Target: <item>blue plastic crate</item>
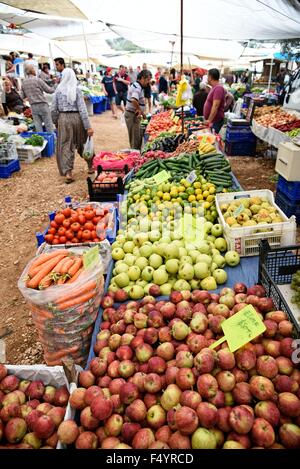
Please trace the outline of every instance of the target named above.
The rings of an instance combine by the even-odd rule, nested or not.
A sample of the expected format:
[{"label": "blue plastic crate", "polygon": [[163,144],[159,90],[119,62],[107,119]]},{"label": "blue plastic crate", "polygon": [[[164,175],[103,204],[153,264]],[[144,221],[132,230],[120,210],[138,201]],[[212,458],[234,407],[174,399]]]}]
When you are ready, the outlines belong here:
[{"label": "blue plastic crate", "polygon": [[56,136],[55,132],[23,132],[22,134],[21,132],[21,137],[25,138],[29,138],[33,135],[38,135],[42,136],[46,141],[47,139],[47,144],[45,148],[42,152],[42,156],[47,157],[51,157],[55,152],[55,140]]},{"label": "blue plastic crate", "polygon": [[293,215],[297,216],[296,217],[297,224],[300,224],[300,202],[293,203],[279,190],[277,190],[275,200],[275,202],[286,215],[286,216],[290,218]]},{"label": "blue plastic crate", "polygon": [[255,136],[251,130],[246,128],[235,130],[237,129],[228,129],[227,127],[225,139],[229,142],[227,143],[242,142],[252,142],[256,141],[256,137]]},{"label": "blue plastic crate", "polygon": [[277,189],[287,197],[291,202],[295,202],[300,201],[300,182],[292,182],[287,181],[281,176],[279,176],[277,185]]},{"label": "blue plastic crate", "polygon": [[231,142],[225,141],[225,152],[227,156],[255,156],[256,146],[256,138],[255,141],[251,142]]},{"label": "blue plastic crate", "polygon": [[19,160],[13,160],[6,164],[0,164],[0,178],[9,178],[13,172],[19,171],[20,169],[20,165]]}]

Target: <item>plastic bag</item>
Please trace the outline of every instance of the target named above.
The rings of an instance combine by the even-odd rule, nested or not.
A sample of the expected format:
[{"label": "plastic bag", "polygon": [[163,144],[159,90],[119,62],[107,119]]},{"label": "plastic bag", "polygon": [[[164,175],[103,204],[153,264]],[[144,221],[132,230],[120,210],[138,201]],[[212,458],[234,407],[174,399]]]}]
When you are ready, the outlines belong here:
[{"label": "plastic bag", "polygon": [[29,305],[32,313],[32,317],[44,350],[44,358],[46,363],[51,366],[61,364],[62,358],[71,356],[77,364],[84,365],[88,357],[92,333],[103,293],[104,286],[103,267],[101,259],[98,255],[90,267],[84,271],[73,283],[52,286],[44,290],[36,290],[26,287],[26,281],[28,277],[28,272],[33,262],[37,260],[37,256],[26,266],[18,282],[18,288]]},{"label": "plastic bag", "polygon": [[94,150],[93,139],[92,137],[88,137],[83,149],[83,153],[82,157],[87,161],[89,161],[93,158],[94,154]]}]

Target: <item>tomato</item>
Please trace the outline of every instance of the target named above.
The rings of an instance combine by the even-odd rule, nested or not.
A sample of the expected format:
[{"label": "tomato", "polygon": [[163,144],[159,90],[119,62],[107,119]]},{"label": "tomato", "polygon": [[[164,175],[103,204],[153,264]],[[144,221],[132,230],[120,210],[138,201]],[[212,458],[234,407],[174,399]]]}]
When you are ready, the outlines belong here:
[{"label": "tomato", "polygon": [[85,229],[83,230],[87,230],[91,231],[94,230],[94,224],[90,221],[89,221],[85,223],[83,228]]},{"label": "tomato", "polygon": [[63,222],[62,226],[67,229],[69,229],[71,225],[71,221],[69,219],[65,219]]},{"label": "tomato", "polygon": [[71,213],[71,208],[67,207],[69,208],[64,208],[66,209],[62,210],[63,215],[67,218],[68,218],[70,217],[72,212]]},{"label": "tomato", "polygon": [[53,220],[50,222],[50,226],[53,228],[57,229],[58,228],[58,224]]},{"label": "tomato", "polygon": [[59,225],[61,225],[63,222],[65,218],[65,216],[61,213],[59,213],[55,215],[54,221]]},{"label": "tomato", "polygon": [[97,217],[94,217],[92,221],[94,225],[97,225],[98,223],[101,219],[101,217],[99,216],[95,216]]},{"label": "tomato", "polygon": [[54,228],[49,228],[47,234],[55,235],[56,233],[56,229]]},{"label": "tomato", "polygon": [[66,231],[66,229],[62,226],[60,226],[57,232],[59,236],[64,236]]},{"label": "tomato", "polygon": [[74,236],[74,232],[71,230],[67,230],[65,233],[66,238],[69,240],[71,240]]},{"label": "tomato", "polygon": [[90,205],[86,205],[84,209],[87,210],[93,210],[93,207]]},{"label": "tomato", "polygon": [[95,230],[91,231],[91,236],[92,238],[96,238],[97,236],[97,234]]},{"label": "tomato", "polygon": [[90,240],[91,238],[91,232],[88,230],[84,230],[82,233],[82,239],[85,240]]},{"label": "tomato", "polygon": [[73,239],[72,237],[71,243],[75,244],[80,242],[78,240],[75,236]]},{"label": "tomato", "polygon": [[78,222],[82,225],[84,225],[86,221],[86,219],[84,215],[82,214],[80,214],[78,218]]},{"label": "tomato", "polygon": [[72,222],[71,229],[72,230],[75,232],[78,232],[81,228],[81,226],[78,222],[74,222],[73,224]]},{"label": "tomato", "polygon": [[67,242],[67,238],[64,236],[60,236],[60,238],[59,239],[61,244],[65,244]]},{"label": "tomato", "polygon": [[51,234],[47,234],[46,236],[45,234],[45,240],[47,243],[51,244],[54,238],[55,237]]},{"label": "tomato", "polygon": [[82,230],[80,229],[77,233],[77,237],[80,241],[82,238]]},{"label": "tomato", "polygon": [[97,237],[96,237],[91,241],[96,242],[100,242],[100,239]]},{"label": "tomato", "polygon": [[57,245],[61,243],[60,242],[59,239],[55,238],[54,239],[52,243],[53,245]]},{"label": "tomato", "polygon": [[78,214],[75,212],[74,214],[73,212],[70,219],[72,224],[73,223],[78,222],[78,218],[79,218]]},{"label": "tomato", "polygon": [[95,215],[94,214],[94,210],[86,210],[85,212],[85,216],[87,220],[91,220],[93,219]]}]

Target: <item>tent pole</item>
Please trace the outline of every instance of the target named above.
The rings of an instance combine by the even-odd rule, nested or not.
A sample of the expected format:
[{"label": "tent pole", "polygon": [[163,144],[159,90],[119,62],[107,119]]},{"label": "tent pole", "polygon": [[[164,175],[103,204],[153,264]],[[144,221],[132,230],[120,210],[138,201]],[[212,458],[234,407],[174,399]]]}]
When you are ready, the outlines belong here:
[{"label": "tent pole", "polygon": [[84,25],[82,22],[82,27],[84,39],[86,51],[87,58],[88,68],[90,68],[89,59],[89,55],[88,48],[87,39],[85,33]]},{"label": "tent pole", "polygon": [[51,70],[53,67],[53,55],[52,51],[51,42],[49,42],[49,54],[51,61]]},{"label": "tent pole", "polygon": [[268,84],[268,93],[270,90],[271,81],[272,75],[272,70],[274,61],[272,56],[270,67],[270,70]]},{"label": "tent pole", "polygon": [[[183,70],[183,0],[180,0],[180,62],[181,74],[181,78],[182,80]],[[181,110],[182,130],[182,135],[184,132],[184,107],[182,106]]]}]

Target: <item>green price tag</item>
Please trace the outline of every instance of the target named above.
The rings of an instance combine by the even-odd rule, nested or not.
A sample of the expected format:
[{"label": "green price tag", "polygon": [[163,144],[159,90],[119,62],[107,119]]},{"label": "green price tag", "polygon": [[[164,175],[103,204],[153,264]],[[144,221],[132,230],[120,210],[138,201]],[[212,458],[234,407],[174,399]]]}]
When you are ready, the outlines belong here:
[{"label": "green price tag", "polygon": [[83,255],[83,264],[85,269],[88,270],[99,260],[99,248],[100,247],[96,246],[86,251]]},{"label": "green price tag", "polygon": [[151,178],[156,182],[154,183],[158,185],[161,184],[170,178],[170,173],[165,170],[163,170]]},{"label": "green price tag", "polygon": [[243,204],[240,204],[234,212],[233,214],[234,218],[235,218],[241,214],[244,210],[245,208]]},{"label": "green price tag", "polygon": [[221,324],[222,329],[225,336],[209,346],[213,349],[225,341],[227,341],[230,351],[234,352],[242,347],[261,334],[266,330],[266,327],[256,311],[252,305],[248,305]]},{"label": "green price tag", "polygon": [[204,218],[200,217],[196,217],[191,214],[185,213],[183,217],[183,236],[185,241],[193,243],[204,239]]}]

